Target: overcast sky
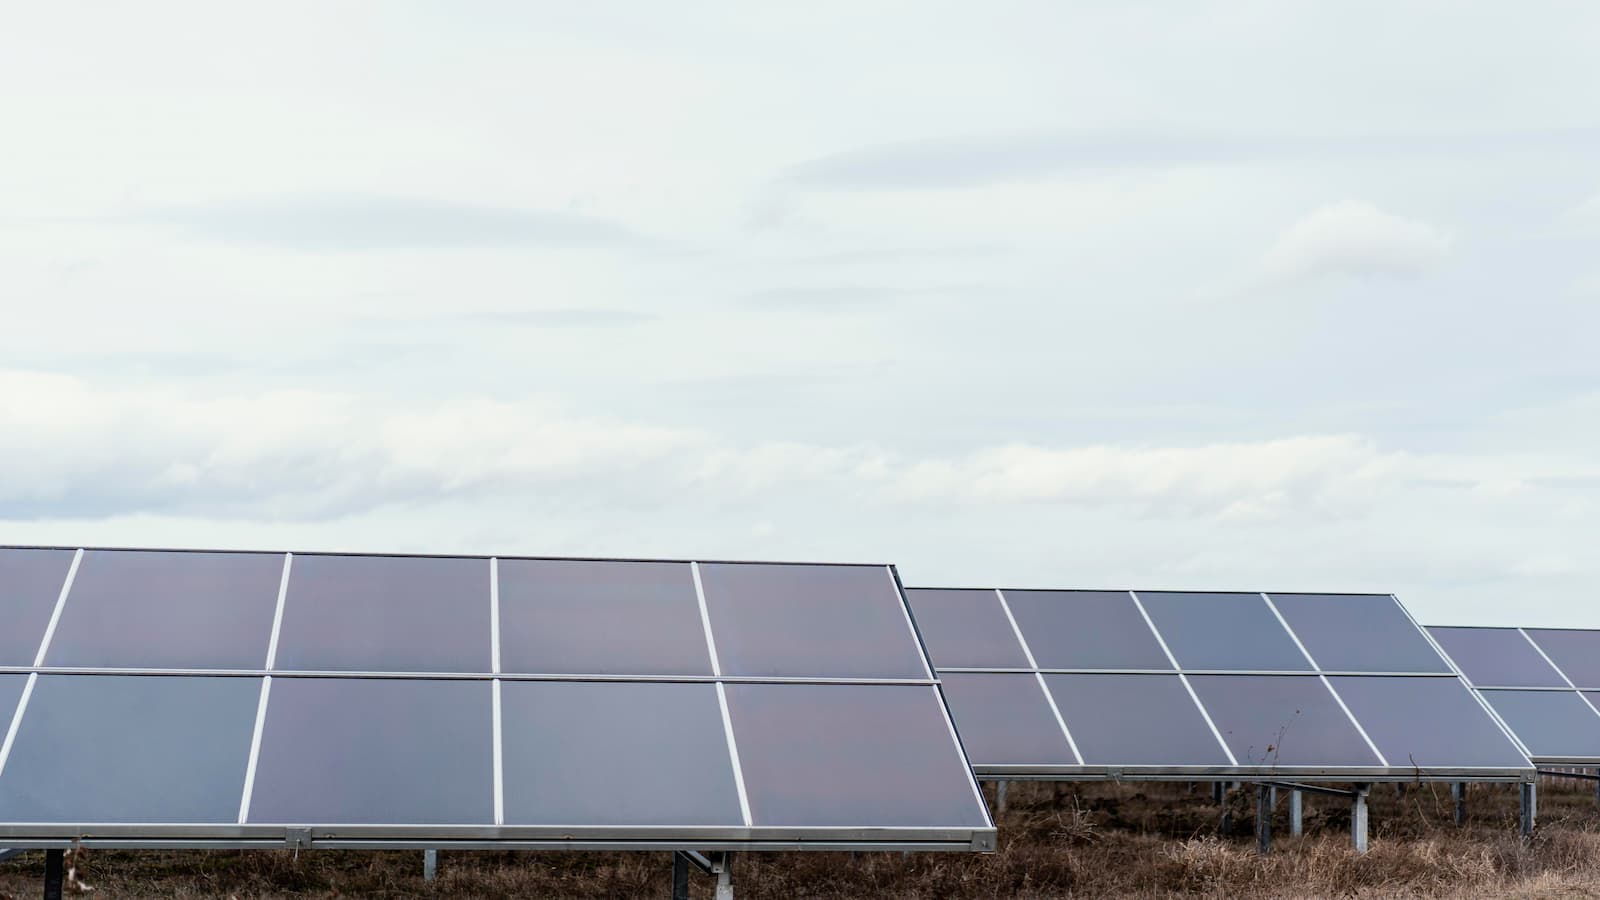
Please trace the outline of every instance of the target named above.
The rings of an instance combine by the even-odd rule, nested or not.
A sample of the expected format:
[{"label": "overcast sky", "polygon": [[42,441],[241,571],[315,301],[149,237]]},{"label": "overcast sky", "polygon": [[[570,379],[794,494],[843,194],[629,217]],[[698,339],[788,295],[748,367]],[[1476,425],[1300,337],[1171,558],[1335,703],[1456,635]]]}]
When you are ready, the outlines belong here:
[{"label": "overcast sky", "polygon": [[896,562],[908,585],[1395,591],[1424,622],[1600,626],[1600,68],[1600,7],[1590,2],[882,3],[685,3],[23,4],[8,11],[0,42],[0,542]]}]

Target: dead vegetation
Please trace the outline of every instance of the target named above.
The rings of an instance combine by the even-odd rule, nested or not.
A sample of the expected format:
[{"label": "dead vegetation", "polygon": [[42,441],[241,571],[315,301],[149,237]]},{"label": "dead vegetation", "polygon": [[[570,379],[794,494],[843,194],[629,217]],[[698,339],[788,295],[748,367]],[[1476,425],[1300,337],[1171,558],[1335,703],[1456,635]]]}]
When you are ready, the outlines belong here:
[{"label": "dead vegetation", "polygon": [[[1208,785],[1012,785],[1001,822],[1000,851],[994,854],[743,854],[735,861],[735,887],[740,898],[888,898],[894,900],[921,898],[1154,898],[1180,896],[1250,900],[1313,898],[1571,898],[1600,896],[1600,820],[1591,786],[1542,784],[1540,829],[1529,843],[1517,838],[1515,788],[1474,786],[1468,823],[1457,829],[1447,786],[1408,786],[1400,796],[1384,785],[1373,790],[1371,851],[1359,858],[1348,849],[1348,807],[1336,798],[1306,797],[1305,838],[1287,838],[1281,799],[1273,854],[1257,857],[1251,836],[1253,805],[1241,796],[1232,809],[1235,834],[1220,836]],[[421,880],[421,853],[323,852],[137,852],[85,851],[75,864],[103,898],[436,898],[666,898],[670,862],[666,854],[502,853],[442,853],[436,882]],[[29,854],[0,866],[0,896],[23,898],[39,895],[43,854]],[[694,897],[709,897],[710,882],[697,876]]]}]

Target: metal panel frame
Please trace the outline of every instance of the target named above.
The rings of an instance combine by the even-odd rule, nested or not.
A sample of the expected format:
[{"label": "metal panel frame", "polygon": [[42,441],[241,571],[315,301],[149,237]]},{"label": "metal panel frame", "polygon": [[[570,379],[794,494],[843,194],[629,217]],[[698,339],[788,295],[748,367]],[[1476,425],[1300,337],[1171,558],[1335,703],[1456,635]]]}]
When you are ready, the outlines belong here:
[{"label": "metal panel frame", "polygon": [[[1422,767],[1390,764],[1329,678],[1333,677],[1388,677],[1454,679],[1465,689],[1516,751],[1527,757],[1526,748],[1478,693],[1447,654],[1393,594],[1338,592],[1318,592],[1327,596],[1387,596],[1441,658],[1446,670],[1431,672],[1391,672],[1323,670],[1272,600],[1272,592],[1226,592],[1258,595],[1312,668],[1289,670],[1234,669],[1184,669],[1171,652],[1160,629],[1145,610],[1138,591],[1126,591],[1172,665],[1171,669],[1119,668],[1044,669],[1036,667],[937,667],[938,674],[1034,674],[1039,677],[1056,674],[1109,674],[1177,676],[1233,766],[1161,765],[974,765],[975,774],[985,780],[1088,781],[1232,781],[1287,780],[1342,783],[1467,782],[1530,783],[1537,777],[1533,758],[1526,767]],[[1256,676],[1293,676],[1318,679],[1382,766],[1255,766],[1239,764],[1204,704],[1187,679],[1191,675]],[[995,591],[1009,615],[1004,589],[925,587],[917,589]],[[1030,665],[1034,662],[1021,628],[1011,619]],[[1567,760],[1551,760],[1547,763],[1572,764]],[[1061,721],[1062,731],[1067,734],[1068,723]]]},{"label": "metal panel frame", "polygon": [[[718,564],[877,568],[887,574],[927,677],[917,678],[747,677],[722,676],[699,577],[699,560],[317,552],[310,555],[482,560],[490,569],[490,672],[435,672],[281,670],[276,657],[291,566],[299,552],[282,553],[284,565],[266,658],[261,669],[222,669],[47,667],[42,663],[79,565],[86,550],[176,553],[235,553],[260,555],[261,551],[142,548],[67,548],[0,545],[0,549],[68,549],[76,551],[33,666],[0,667],[0,672],[29,676],[0,750],[0,776],[26,710],[29,696],[40,675],[257,677],[262,681],[237,821],[226,823],[0,823],[0,841],[15,848],[52,849],[74,846],[132,849],[186,848],[501,849],[628,850],[852,850],[993,851],[997,834],[960,739],[897,573],[892,565],[717,560]],[[493,698],[494,820],[480,825],[248,823],[259,749],[274,680],[289,678],[457,680],[489,682]],[[743,827],[504,825],[500,688],[504,681],[715,683],[745,823]],[[933,687],[950,739],[985,825],[976,827],[753,826],[725,695],[725,684],[892,685]],[[503,672],[501,668],[498,573],[500,559],[686,563],[694,574],[714,674],[677,676]]]}]

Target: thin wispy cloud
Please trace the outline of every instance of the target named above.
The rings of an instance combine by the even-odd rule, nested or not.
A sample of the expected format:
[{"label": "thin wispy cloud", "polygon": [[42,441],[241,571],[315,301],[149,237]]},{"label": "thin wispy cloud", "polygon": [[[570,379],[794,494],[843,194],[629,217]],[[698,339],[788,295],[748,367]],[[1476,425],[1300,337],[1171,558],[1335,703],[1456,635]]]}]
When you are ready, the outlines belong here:
[{"label": "thin wispy cloud", "polygon": [[1570,152],[1600,152],[1600,129],[1425,135],[1231,135],[1154,129],[1075,133],[1028,133],[933,137],[852,149],[794,164],[782,173],[781,181],[798,186],[843,191],[885,191],[971,188],[1109,170],[1330,159],[1416,157],[1458,158],[1464,155],[1539,150]]},{"label": "thin wispy cloud", "polygon": [[446,250],[457,249],[533,247],[566,248],[639,248],[650,241],[622,224],[569,212],[474,204],[448,200],[353,194],[329,194],[238,200],[222,203],[153,209],[134,215],[131,219],[178,229],[195,238],[302,251]]}]

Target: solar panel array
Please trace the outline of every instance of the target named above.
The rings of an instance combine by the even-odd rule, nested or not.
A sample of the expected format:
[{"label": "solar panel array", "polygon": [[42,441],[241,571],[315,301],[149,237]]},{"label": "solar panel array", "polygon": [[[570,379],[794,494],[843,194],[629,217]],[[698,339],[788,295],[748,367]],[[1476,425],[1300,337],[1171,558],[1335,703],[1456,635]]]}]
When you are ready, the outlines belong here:
[{"label": "solar panel array", "polygon": [[969,756],[979,774],[1007,778],[1184,778],[1266,775],[1332,781],[1397,780],[1524,780],[1532,765],[1392,595],[910,589],[906,591]]},{"label": "solar panel array", "polygon": [[890,566],[867,566],[3,548],[0,553],[0,728],[0,839],[8,846],[42,846],[76,839],[107,846],[530,846],[730,849],[768,846],[990,849],[995,834]]},{"label": "solar panel array", "polygon": [[1600,630],[1463,627],[1429,627],[1429,632],[1472,686],[1506,724],[1534,762],[1557,765],[1600,765],[1600,654]]}]

